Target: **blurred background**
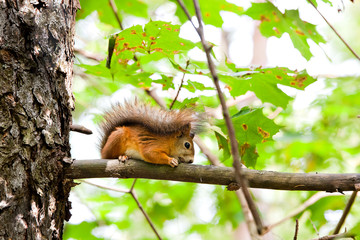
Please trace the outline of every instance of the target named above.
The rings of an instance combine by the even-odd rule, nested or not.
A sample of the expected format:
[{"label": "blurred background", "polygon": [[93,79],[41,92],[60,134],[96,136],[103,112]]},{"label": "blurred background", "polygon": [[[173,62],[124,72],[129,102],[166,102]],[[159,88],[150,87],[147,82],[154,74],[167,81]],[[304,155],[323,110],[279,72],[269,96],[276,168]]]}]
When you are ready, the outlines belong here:
[{"label": "blurred background", "polygon": [[[326,42],[318,44],[308,40],[312,56],[308,61],[294,46],[287,32],[280,37],[263,37],[258,29],[259,22],[246,15],[227,11],[220,11],[220,22],[205,25],[205,37],[211,43],[219,66],[225,61],[230,61],[238,67],[260,66],[265,67],[286,67],[292,70],[305,70],[318,80],[303,91],[281,85],[277,86],[294,99],[283,109],[261,101],[250,91],[234,100],[234,108],[240,109],[244,106],[263,107],[264,114],[282,127],[272,141],[257,145],[258,154],[255,169],[288,172],[318,172],[337,173],[360,172],[360,122],[359,116],[360,94],[360,63],[333,32],[311,4],[304,0],[298,1],[271,1],[283,13],[287,10],[297,9],[301,19],[314,25]],[[98,147],[99,137],[97,126],[103,112],[114,103],[137,97],[146,101],[152,101],[144,90],[153,91],[168,103],[176,96],[183,74],[172,70],[166,63],[158,63],[157,68],[173,77],[174,88],[164,89],[157,83],[146,89],[101,76],[89,74],[85,66],[97,66],[106,61],[109,35],[122,31],[109,3],[114,2],[124,29],[137,25],[145,25],[150,19],[180,24],[180,37],[195,42],[200,40],[192,25],[178,15],[179,9],[175,2],[162,0],[126,1],[100,1],[80,1],[82,9],[78,12],[75,41],[76,56],[75,61],[73,91],[76,98],[76,109],[73,115],[73,122],[94,130],[92,136],[71,132],[72,157],[78,160],[101,158]],[[137,197],[164,239],[251,239],[245,223],[240,204],[235,194],[220,186],[138,179],[135,188]],[[65,228],[64,239],[157,239],[131,195],[101,188],[83,183],[73,189],[70,200],[72,204],[72,216]],[[299,239],[308,239],[330,234],[339,220],[350,194],[323,195],[312,205],[267,233],[262,239],[292,239],[295,231],[295,219],[299,219]],[[317,1],[318,9],[355,51],[360,54],[360,3],[347,1]],[[316,193],[257,189],[252,190],[265,224],[273,224],[286,217]],[[199,136],[225,166],[231,166],[233,160],[225,158],[223,152],[218,150],[215,134]],[[113,188],[130,189],[133,179],[90,179],[92,183]],[[346,229],[360,227],[360,205],[357,199],[345,224]],[[232,3],[244,10],[251,8],[251,1],[200,1],[200,7],[207,7],[213,3]],[[179,96],[179,101],[197,96],[214,96],[216,91],[191,92],[184,89]],[[206,86],[213,86],[211,79],[205,76],[186,74],[185,81],[191,79],[202,83]],[[187,52],[190,60],[202,62],[206,61],[205,55],[198,48]],[[210,165],[206,156],[196,147],[195,164]],[[211,98],[211,105],[218,106],[216,98]],[[151,79],[158,79],[156,73]],[[226,96],[233,99],[227,91]]]}]

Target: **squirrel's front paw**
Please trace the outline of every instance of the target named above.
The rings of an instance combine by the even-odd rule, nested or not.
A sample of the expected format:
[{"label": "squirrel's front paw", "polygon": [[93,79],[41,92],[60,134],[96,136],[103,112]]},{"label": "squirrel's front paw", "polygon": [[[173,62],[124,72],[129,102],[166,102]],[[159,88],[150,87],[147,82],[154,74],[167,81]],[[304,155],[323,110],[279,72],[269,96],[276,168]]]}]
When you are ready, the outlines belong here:
[{"label": "squirrel's front paw", "polygon": [[123,163],[124,163],[129,159],[128,156],[124,155],[120,155],[118,158],[119,161]]},{"label": "squirrel's front paw", "polygon": [[177,159],[173,158],[171,158],[169,162],[169,165],[172,167],[177,167],[179,163]]}]

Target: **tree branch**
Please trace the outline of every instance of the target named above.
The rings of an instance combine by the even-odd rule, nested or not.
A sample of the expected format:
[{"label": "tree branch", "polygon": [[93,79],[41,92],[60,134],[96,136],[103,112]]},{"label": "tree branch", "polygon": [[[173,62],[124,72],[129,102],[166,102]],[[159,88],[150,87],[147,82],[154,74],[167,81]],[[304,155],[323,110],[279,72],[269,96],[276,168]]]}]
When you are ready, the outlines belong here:
[{"label": "tree branch", "polygon": [[159,240],[161,240],[162,239],[155,227],[150,218],[142,206],[138,199],[134,190],[135,182],[136,184],[136,179],[134,179],[133,183],[130,189],[130,190],[123,189],[105,186],[97,184],[84,180],[78,180],[81,182],[100,188],[113,191],[130,194],[135,201],[138,206],[138,207],[143,214],[153,231],[156,235]]},{"label": "tree branch", "polygon": [[295,229],[294,238],[292,239],[297,240],[298,233],[299,225],[298,219],[296,219]]},{"label": "tree branch", "polygon": [[312,1],[313,0],[308,0],[308,1],[315,9],[328,25],[338,37],[350,51],[359,61],[360,59],[360,58],[357,54],[350,46],[341,36],[337,31],[324,16],[317,8]]},{"label": "tree branch", "polygon": [[269,231],[288,220],[299,214],[315,203],[321,199],[325,197],[334,196],[333,194],[322,192],[318,192],[312,196],[302,204],[290,213],[289,215],[282,219],[272,224],[268,225],[267,231]]},{"label": "tree branch", "polygon": [[333,234],[338,234],[341,228],[344,223],[347,216],[348,215],[353,204],[357,195],[357,191],[354,191],[351,196],[344,210],[340,220],[339,221],[335,229]]},{"label": "tree branch", "polygon": [[88,135],[91,135],[93,132],[89,129],[81,125],[72,124],[74,125],[70,125],[70,130],[73,131],[81,133]]},{"label": "tree branch", "polygon": [[[129,159],[124,163],[114,160],[97,159],[95,160],[76,160],[68,168],[65,173],[66,177],[73,179],[92,178],[106,178],[110,177],[119,178],[139,178],[199,183],[219,185],[226,185],[236,182],[234,169],[229,167],[209,166],[190,164],[181,164],[176,168],[172,168],[168,166],[151,164],[140,160],[135,160]],[[360,183],[360,174],[355,173],[339,174],[313,173],[288,173],[269,171],[262,171],[247,169],[243,169],[244,177],[248,178],[249,187],[257,188],[283,190],[306,191],[323,191],[332,192],[355,191],[355,184]]]},{"label": "tree branch", "polygon": [[[178,97],[183,85],[185,74],[186,76],[186,72],[184,70],[183,75],[181,81],[181,83],[178,90],[176,95],[169,107],[170,111],[171,110]],[[185,69],[186,71],[190,62],[189,59],[186,63],[186,67]]]},{"label": "tree branch", "polygon": [[193,0],[195,11],[199,26],[197,29],[203,48],[205,52],[208,64],[209,69],[221,104],[223,116],[228,130],[228,135],[230,140],[231,150],[231,154],[233,158],[233,166],[236,171],[235,178],[236,176],[236,182],[240,185],[253,217],[256,224],[258,233],[261,235],[264,229],[262,220],[257,210],[257,208],[253,200],[247,187],[247,179],[243,176],[243,172],[240,160],[240,156],[238,148],[238,141],[237,143],[234,127],[230,118],[230,115],[226,105],[224,94],[222,93],[215,65],[211,57],[211,48],[205,38],[202,22],[202,18],[199,4],[197,0]]},{"label": "tree branch", "polygon": [[348,238],[355,239],[355,234],[346,232],[345,233],[330,235],[317,238],[315,239],[311,239],[314,240],[324,240],[339,239],[343,239]]},{"label": "tree branch", "polygon": [[119,25],[121,31],[122,29],[123,31],[123,27],[122,22],[119,16],[117,8],[115,3],[114,0],[109,0],[109,3],[116,19]]}]

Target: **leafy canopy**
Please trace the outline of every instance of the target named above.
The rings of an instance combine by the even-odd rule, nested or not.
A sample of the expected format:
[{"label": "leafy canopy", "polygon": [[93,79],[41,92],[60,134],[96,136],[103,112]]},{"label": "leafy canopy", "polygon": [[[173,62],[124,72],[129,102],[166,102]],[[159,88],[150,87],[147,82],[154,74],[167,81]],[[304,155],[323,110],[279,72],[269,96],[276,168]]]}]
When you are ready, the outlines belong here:
[{"label": "leafy canopy", "polygon": [[[231,100],[240,98],[251,92],[256,95],[256,99],[245,106],[229,106],[242,161],[248,167],[262,169],[275,169],[283,171],[303,172],[320,171],[336,172],[360,170],[356,161],[360,147],[358,139],[360,128],[356,117],[358,113],[359,89],[358,78],[350,77],[334,80],[324,80],[327,89],[333,93],[328,96],[319,96],[310,109],[303,112],[292,109],[292,98],[287,92],[301,92],[317,81],[303,69],[296,70],[281,66],[246,66],[240,67],[220,55],[218,46],[214,44],[212,54],[224,94]],[[88,77],[80,90],[76,91],[77,109],[88,109],[91,102],[105,95],[111,95],[120,89],[130,89],[133,94],[155,104],[144,92],[156,86],[168,107],[173,100],[168,93],[174,96],[181,86],[178,99],[174,103],[173,108],[177,109],[189,107],[215,114],[209,116],[208,127],[201,137],[225,165],[231,165],[230,150],[227,128],[220,114],[216,114],[219,104],[201,44],[187,39],[183,32],[188,24],[188,19],[176,1],[127,0],[114,2],[124,29],[120,29],[120,25],[108,1],[81,0],[82,7],[77,16],[78,20],[90,20],[97,14],[97,29],[105,32],[102,37],[107,36],[108,46],[93,47],[90,43],[87,48],[108,56],[103,61],[90,63],[83,60],[78,65]],[[224,192],[222,187],[216,186],[203,187],[192,184],[142,180],[136,184],[136,190],[156,226],[163,228],[168,224],[177,224],[177,219],[184,218],[189,226],[181,233],[179,239],[186,239],[192,234],[200,235],[204,239],[218,239],[231,238],[233,229],[243,220],[238,201],[232,193]],[[230,14],[259,21],[259,31],[267,38],[288,35],[293,45],[308,62],[313,56],[308,42],[318,44],[326,42],[314,25],[302,20],[298,9],[281,11],[273,2],[254,2],[246,7],[220,0],[198,0],[204,23],[218,29],[224,26],[224,15]],[[95,215],[96,220],[67,226],[65,238],[103,239],[92,232],[104,224],[130,233],[132,239],[149,239],[151,233],[132,198],[127,194],[113,195],[103,191],[94,191],[90,194],[80,188],[80,198],[88,203]],[[328,227],[324,212],[329,209],[336,211],[344,208],[344,197],[325,198],[297,217],[305,223],[303,238],[309,239],[315,237],[314,225],[319,229]],[[280,213],[289,212],[310,197],[313,193],[275,193],[270,207]],[[206,220],[194,217],[195,203],[199,198],[204,194],[213,214]],[[156,10],[172,5],[171,19],[156,15]],[[279,235],[286,239],[293,238],[293,232],[286,231],[295,224],[291,222],[279,231]],[[185,0],[184,3],[191,16],[195,15],[193,0]],[[270,114],[281,107],[282,113],[274,120],[269,118]],[[116,184],[130,188],[132,180],[121,180]],[[358,233],[359,219],[347,228]],[[316,119],[311,123],[302,123],[301,118]],[[353,207],[354,215],[360,214],[360,207]],[[81,228],[84,233],[80,236],[76,230]],[[169,234],[168,239],[176,239]],[[138,231],[140,225],[143,231]]]}]

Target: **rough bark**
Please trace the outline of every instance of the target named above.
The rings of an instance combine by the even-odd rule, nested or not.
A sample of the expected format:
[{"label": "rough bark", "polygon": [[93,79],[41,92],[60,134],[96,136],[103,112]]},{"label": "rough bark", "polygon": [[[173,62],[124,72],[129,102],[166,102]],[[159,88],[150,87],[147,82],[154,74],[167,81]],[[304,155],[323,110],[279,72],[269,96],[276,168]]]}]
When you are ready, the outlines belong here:
[{"label": "rough bark", "polygon": [[69,211],[70,205],[67,200],[72,182],[64,179],[64,163],[62,159],[70,156],[69,135],[69,126],[71,119],[71,111],[73,104],[71,89],[73,58],[73,43],[75,16],[78,5],[78,0],[50,1],[23,1],[1,0],[0,5],[0,179],[0,239],[61,239],[64,220],[70,217]]},{"label": "rough bark", "polygon": [[[126,163],[122,163],[117,160],[108,160],[100,159],[98,160],[83,160],[75,161],[66,171],[66,176],[73,179],[86,178],[102,178],[106,177],[125,178],[140,178],[166,180],[210,184],[235,186],[231,184],[236,183],[234,169],[229,167],[211,166],[207,166],[191,164],[181,164],[175,168],[163,165],[150,164],[143,161],[135,160],[127,160]],[[360,174],[356,173],[340,174],[314,173],[289,173],[269,171],[262,171],[247,169],[243,169],[244,175],[248,181],[249,187],[254,188],[274,189],[279,190],[325,191],[329,192],[358,191],[360,186]]]}]

